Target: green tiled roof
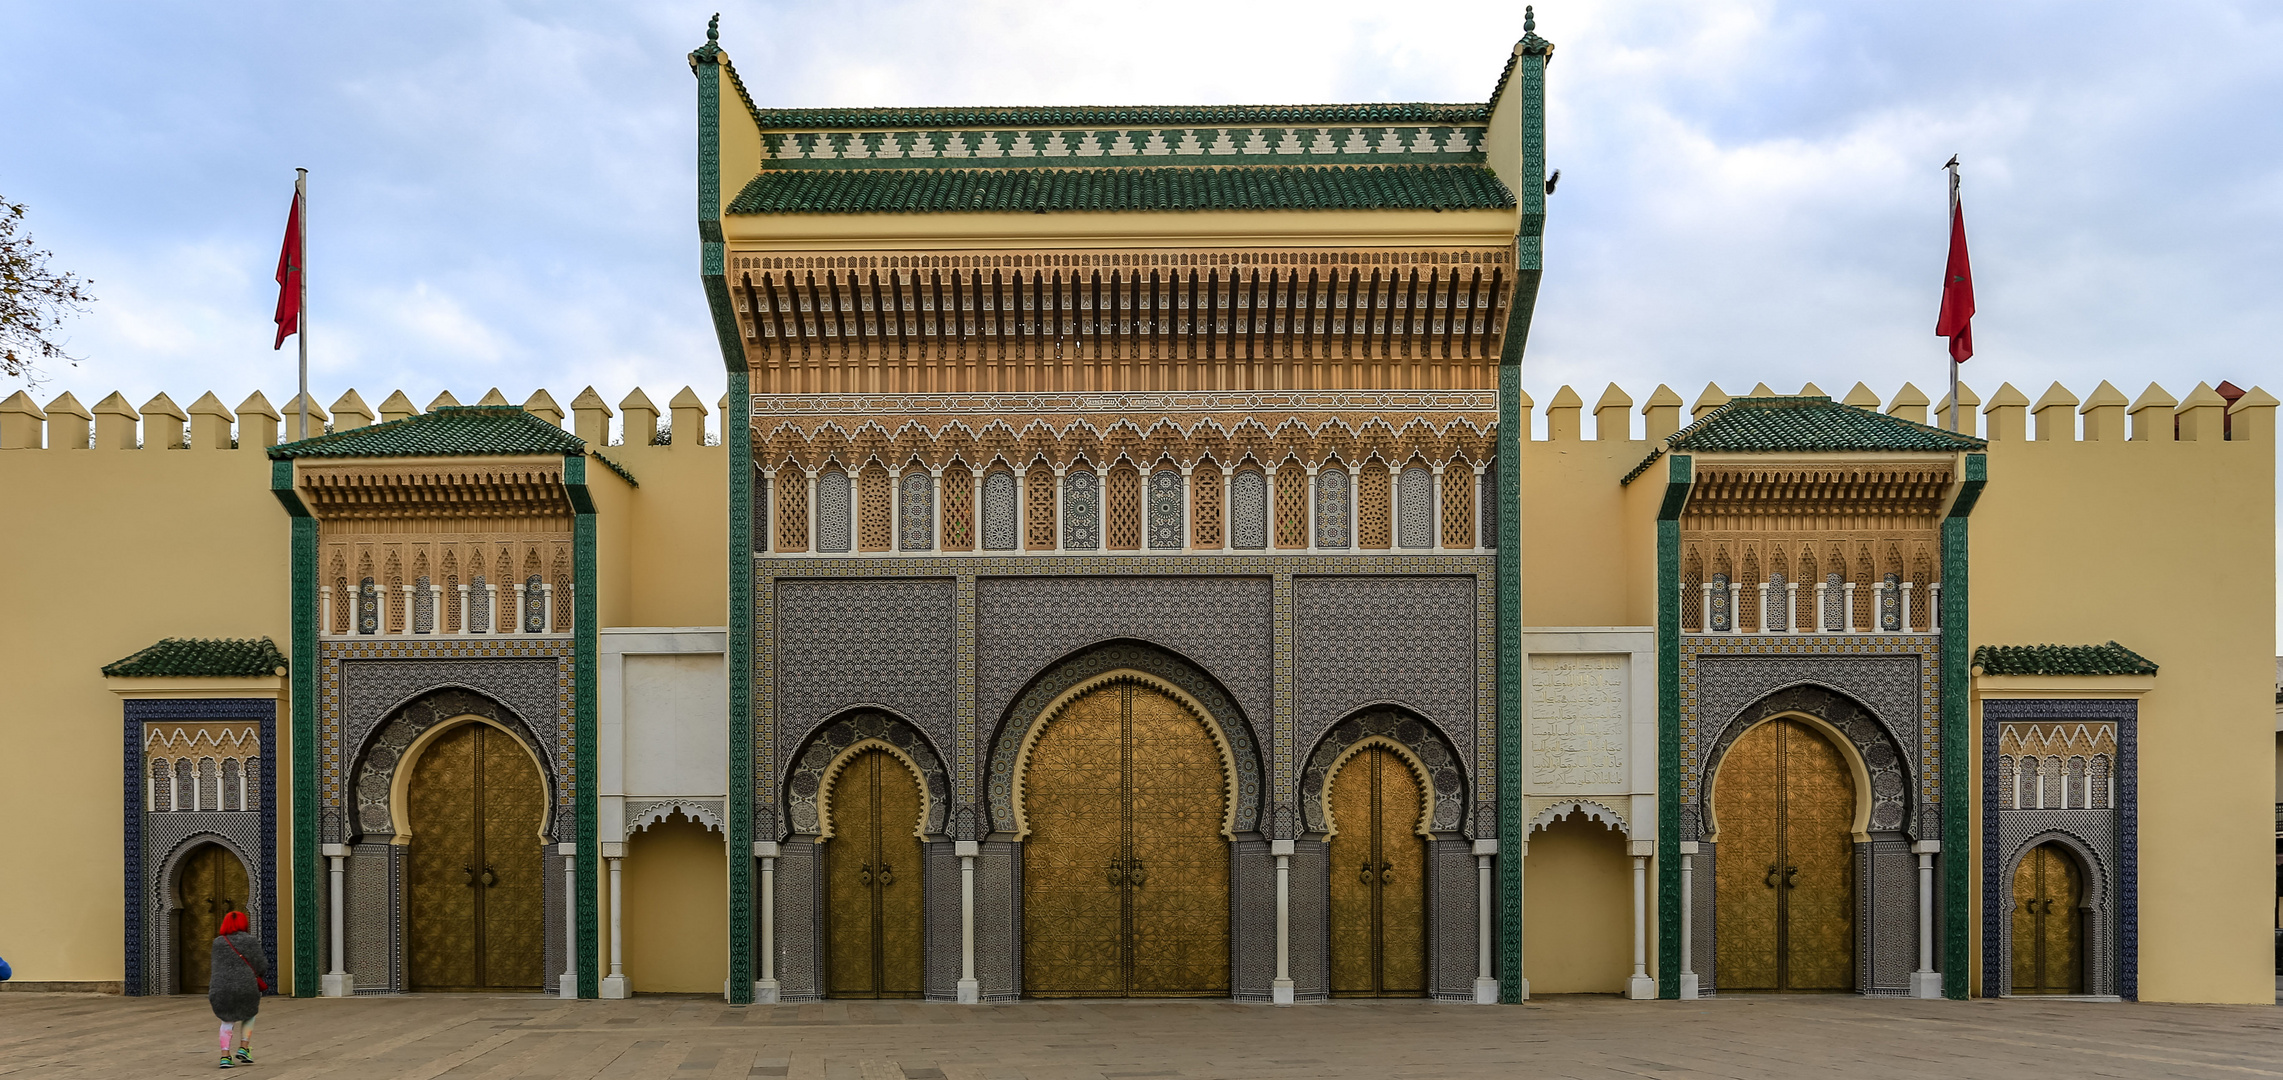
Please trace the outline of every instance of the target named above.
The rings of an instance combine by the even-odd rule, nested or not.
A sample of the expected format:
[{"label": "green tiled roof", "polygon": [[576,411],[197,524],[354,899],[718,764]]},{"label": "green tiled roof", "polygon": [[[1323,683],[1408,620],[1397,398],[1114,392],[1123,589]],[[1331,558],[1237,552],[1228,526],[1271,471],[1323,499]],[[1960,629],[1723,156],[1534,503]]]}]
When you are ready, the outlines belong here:
[{"label": "green tiled roof", "polygon": [[193,639],[167,638],[102,668],[102,675],[118,677],[273,677],[285,674],[289,662],[269,637],[257,639]]},{"label": "green tiled roof", "polygon": [[1338,167],[1268,166],[1218,168],[958,170],[827,170],[765,171],[749,182],[727,210],[732,214],[828,213],[1415,209],[1503,209],[1515,206],[1514,196],[1489,169],[1478,165],[1398,165]]},{"label": "green tiled roof", "polygon": [[1715,452],[1852,451],[1925,451],[1942,452],[1982,449],[1986,441],[1833,401],[1827,396],[1736,397],[1666,440],[1672,449]]},{"label": "green tiled roof", "polygon": [[274,459],[345,457],[570,455],[583,452],[585,441],[515,406],[443,406],[424,414],[275,446],[268,453]]},{"label": "green tiled roof", "polygon": [[1486,122],[1490,111],[1487,103],[1363,103],[1357,104],[1299,105],[851,108],[770,108],[753,110],[756,121],[765,130],[825,128],[872,129],[956,127],[1104,127],[1195,124],[1204,125],[1462,124]]},{"label": "green tiled roof", "polygon": [[2112,640],[2104,645],[2041,645],[1977,646],[1971,663],[1983,674],[1998,676],[2088,676],[2155,675],[2159,671],[2156,664]]}]

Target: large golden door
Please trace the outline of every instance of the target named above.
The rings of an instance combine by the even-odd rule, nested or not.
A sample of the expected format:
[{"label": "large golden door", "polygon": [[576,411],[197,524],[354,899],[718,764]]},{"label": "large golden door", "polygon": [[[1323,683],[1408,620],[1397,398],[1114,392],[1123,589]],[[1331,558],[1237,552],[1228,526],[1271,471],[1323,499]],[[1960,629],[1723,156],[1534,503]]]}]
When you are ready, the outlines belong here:
[{"label": "large golden door", "polygon": [[211,973],[212,946],[223,917],[229,910],[248,911],[250,895],[247,870],[235,854],[218,844],[207,843],[192,851],[180,862],[178,894],[182,904],[176,929],[180,993],[199,994],[208,992]]},{"label": "large golden door", "polygon": [[2082,993],[2081,880],[2076,861],[2053,844],[2041,844],[2024,856],[2015,873],[2012,924],[2012,994],[2073,994]]},{"label": "large golden door", "polygon": [[1395,751],[1375,745],[1362,750],[1342,765],[1332,784],[1329,801],[1336,831],[1330,842],[1330,990],[1334,996],[1423,996],[1426,992],[1424,896],[1425,892],[1425,841],[1415,831],[1424,800],[1418,779]]},{"label": "large golden door", "polygon": [[1852,775],[1838,749],[1811,726],[1792,719],[1778,719],[1758,725],[1735,741],[1720,765],[1713,793],[1720,836],[1716,864],[1718,987],[1722,991],[1846,991],[1854,988],[1853,861],[1851,826],[1855,801]]},{"label": "large golden door", "polygon": [[920,790],[910,771],[883,749],[861,751],[840,773],[831,792],[832,838],[825,843],[828,956],[827,991],[831,997],[878,998],[916,998],[923,995],[922,847],[917,835],[921,812]]},{"label": "large golden door", "polygon": [[1171,697],[1144,686],[1117,684],[1094,691],[1071,703],[1040,735],[1030,754],[1023,798],[1029,832],[1023,859],[1025,991],[1038,997],[1208,996],[1229,994],[1229,851],[1221,830],[1229,794],[1220,751],[1199,720]]},{"label": "large golden door", "polygon": [[413,767],[408,796],[409,825],[407,931],[408,982],[414,991],[539,990],[544,966],[544,860],[539,832],[544,811],[544,787],[529,755],[515,739],[482,723],[469,723],[447,733],[428,746]]}]

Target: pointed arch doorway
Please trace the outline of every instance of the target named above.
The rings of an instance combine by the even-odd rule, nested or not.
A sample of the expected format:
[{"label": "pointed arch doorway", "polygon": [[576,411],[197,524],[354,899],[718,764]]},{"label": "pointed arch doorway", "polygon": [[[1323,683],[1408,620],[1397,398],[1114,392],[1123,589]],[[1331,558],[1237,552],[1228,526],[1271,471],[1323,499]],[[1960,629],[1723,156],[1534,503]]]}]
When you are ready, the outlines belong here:
[{"label": "pointed arch doorway", "polygon": [[918,771],[890,751],[886,743],[874,740],[851,748],[830,781],[827,816],[832,832],[822,841],[827,901],[827,996],[835,998],[919,998],[923,991],[924,908],[921,839],[925,811]]},{"label": "pointed arch doorway", "polygon": [[1422,819],[1432,802],[1413,763],[1390,743],[1369,743],[1339,766],[1330,781],[1327,799],[1334,831],[1329,842],[1330,993],[1340,997],[1415,997],[1427,994],[1425,912],[1426,839],[1421,833]]},{"label": "pointed arch doorway", "polygon": [[2031,849],[2018,864],[2014,877],[2011,947],[2013,968],[2010,994],[2083,994],[2083,877],[2075,860],[2057,843],[2047,842]]},{"label": "pointed arch doorway", "polygon": [[1209,720],[1167,687],[1137,673],[1119,673],[1078,691],[1034,729],[1018,770],[1025,846],[1023,860],[1023,965],[1025,994],[1035,997],[1151,997],[1226,996],[1231,988],[1228,817],[1233,794],[1229,753]]},{"label": "pointed arch doorway", "polygon": [[251,912],[249,878],[244,863],[221,843],[201,844],[182,859],[178,872],[179,921],[175,937],[181,994],[203,994],[209,990],[213,944],[222,919],[230,910]]},{"label": "pointed arch doorway", "polygon": [[547,798],[535,758],[512,734],[471,718],[416,746],[405,801],[408,828],[406,926],[408,983],[414,991],[489,991],[542,989],[545,948],[543,822]]},{"label": "pointed arch doorway", "polygon": [[1720,763],[1712,791],[1719,832],[1715,867],[1717,975],[1721,992],[1843,992],[1855,989],[1853,831],[1857,810],[1856,782],[1849,761],[1820,728],[1788,715],[1762,722],[1736,739]]}]

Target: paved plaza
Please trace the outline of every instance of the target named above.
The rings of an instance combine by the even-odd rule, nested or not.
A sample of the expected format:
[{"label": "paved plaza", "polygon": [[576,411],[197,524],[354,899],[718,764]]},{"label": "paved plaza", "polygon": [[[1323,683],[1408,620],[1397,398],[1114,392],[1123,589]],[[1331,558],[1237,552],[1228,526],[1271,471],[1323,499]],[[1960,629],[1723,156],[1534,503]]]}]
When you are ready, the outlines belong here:
[{"label": "paved plaza", "polygon": [[[1355,1000],[1282,1009],[1223,1002],[1031,1002],[979,1007],[909,1002],[730,1007],[712,999],[668,997],[567,1003],[547,997],[430,995],[343,1000],[269,999],[255,1031],[258,1080],[317,1078],[585,1078],[936,1080],[1186,1077],[1815,1077],[2071,1077],[2283,1077],[2283,1008],[2024,1001],[1927,1002],[1831,997],[1752,997],[1643,1004],[1602,997],[1549,998],[1519,1008]],[[214,1025],[204,999],[0,994],[0,1076],[174,1077],[215,1073]]]}]

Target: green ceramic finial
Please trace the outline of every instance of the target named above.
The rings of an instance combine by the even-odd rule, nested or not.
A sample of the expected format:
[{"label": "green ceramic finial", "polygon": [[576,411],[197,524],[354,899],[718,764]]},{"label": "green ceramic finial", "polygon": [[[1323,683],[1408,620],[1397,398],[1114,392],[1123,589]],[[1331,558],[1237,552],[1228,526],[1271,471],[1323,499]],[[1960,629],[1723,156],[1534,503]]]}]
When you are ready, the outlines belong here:
[{"label": "green ceramic finial", "polygon": [[1530,6],[1526,5],[1525,12],[1525,33],[1533,33],[1535,30],[1534,13],[1534,6]]},{"label": "green ceramic finial", "polygon": [[720,15],[717,11],[710,19],[707,32],[707,39],[709,43],[717,43],[719,38],[719,25]]}]

